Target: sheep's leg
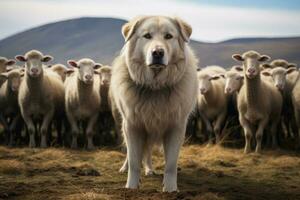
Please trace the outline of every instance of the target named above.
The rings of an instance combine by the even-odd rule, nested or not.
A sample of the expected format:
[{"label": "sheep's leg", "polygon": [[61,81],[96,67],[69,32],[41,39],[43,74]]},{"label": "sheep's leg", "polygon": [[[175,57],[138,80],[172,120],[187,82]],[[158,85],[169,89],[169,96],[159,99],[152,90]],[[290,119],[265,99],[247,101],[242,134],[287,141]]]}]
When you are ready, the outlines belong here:
[{"label": "sheep's leg", "polygon": [[5,118],[1,113],[0,115],[0,120],[3,126],[5,135],[5,144],[8,144],[10,147],[11,134],[9,130],[9,126]]},{"label": "sheep's leg", "polygon": [[126,157],[122,166],[119,170],[120,173],[124,173],[127,172],[128,168],[128,155],[126,155]]},{"label": "sheep's leg", "polygon": [[54,109],[52,109],[45,115],[44,116],[41,128],[41,148],[46,148],[47,146],[47,132],[50,127],[49,128],[52,119],[54,115]]},{"label": "sheep's leg", "polygon": [[216,136],[216,143],[219,143],[220,142],[221,134],[221,129],[223,125],[226,118],[227,112],[228,111],[225,111],[221,113],[216,120],[214,127],[214,132]]},{"label": "sheep's leg", "polygon": [[261,151],[261,146],[263,135],[264,130],[268,122],[268,119],[265,119],[261,120],[258,126],[256,133],[256,148],[255,152],[258,153],[262,152]]},{"label": "sheep's leg", "polygon": [[297,133],[297,138],[298,140],[296,146],[297,149],[300,148],[300,110],[297,109],[297,105],[294,105],[294,109],[295,119],[297,127],[298,135]]},{"label": "sheep's leg", "polygon": [[55,124],[57,133],[57,143],[60,147],[61,146],[63,145],[62,136],[62,126],[63,120],[61,119],[57,119]]},{"label": "sheep's leg", "polygon": [[15,116],[12,120],[11,124],[9,128],[10,136],[10,146],[13,146],[14,144],[14,142],[16,138],[16,131],[17,127],[16,127],[20,117],[18,114],[17,116]]},{"label": "sheep's leg", "polygon": [[282,118],[281,116],[280,124],[281,122],[281,127],[283,131],[285,139],[286,137],[287,139],[289,135],[287,125],[286,127],[285,119],[284,115]]},{"label": "sheep's leg", "polygon": [[96,114],[91,117],[88,123],[86,131],[88,145],[87,143],[87,149],[90,150],[94,150],[95,148],[93,141],[93,137],[95,132],[94,130],[96,122],[97,122],[98,116],[98,111]]},{"label": "sheep's leg", "polygon": [[152,150],[150,146],[147,146],[149,147],[145,149],[144,155],[144,159],[145,175],[148,176],[153,175],[155,174],[153,169],[152,162]]},{"label": "sheep's leg", "polygon": [[21,111],[25,124],[26,124],[29,135],[29,148],[33,148],[36,147],[35,138],[35,133],[36,129],[32,119],[29,114],[24,112],[22,108]]},{"label": "sheep's leg", "polygon": [[211,124],[207,117],[202,113],[201,115],[200,113],[200,116],[204,123],[206,128],[207,133],[208,131],[208,136],[209,140],[208,142],[208,146],[211,146],[213,143],[213,129]]},{"label": "sheep's leg", "polygon": [[278,122],[276,121],[274,122],[272,122],[271,127],[272,143],[272,148],[274,149],[278,148],[277,135],[277,128]]},{"label": "sheep's leg", "polygon": [[243,128],[245,136],[245,142],[244,153],[250,153],[251,151],[251,140],[253,135],[252,132],[251,127],[248,121],[241,115],[240,114],[239,119],[240,123]]},{"label": "sheep's leg", "polygon": [[77,123],[77,120],[73,117],[72,113],[67,112],[67,117],[71,127],[72,139],[71,148],[73,149],[77,149],[78,147],[77,142],[77,138],[80,131],[79,132],[79,127]]},{"label": "sheep's leg", "polygon": [[180,148],[184,140],[185,132],[185,128],[186,122],[179,127],[175,127],[170,131],[172,132],[167,132],[164,138],[163,143],[165,159],[165,166],[163,184],[163,191],[166,192],[172,192],[177,191],[177,164],[179,153]]},{"label": "sheep's leg", "polygon": [[203,136],[202,132],[203,134],[203,120],[202,122],[201,118],[197,118],[196,123],[197,131],[196,129],[196,134],[197,138],[201,138]]},{"label": "sheep's leg", "polygon": [[123,122],[123,128],[124,134],[126,138],[127,151],[128,163],[128,174],[127,179],[126,188],[136,189],[139,185],[140,173],[143,155],[144,146],[145,142],[145,135],[138,130],[133,124],[129,124],[128,122]]}]

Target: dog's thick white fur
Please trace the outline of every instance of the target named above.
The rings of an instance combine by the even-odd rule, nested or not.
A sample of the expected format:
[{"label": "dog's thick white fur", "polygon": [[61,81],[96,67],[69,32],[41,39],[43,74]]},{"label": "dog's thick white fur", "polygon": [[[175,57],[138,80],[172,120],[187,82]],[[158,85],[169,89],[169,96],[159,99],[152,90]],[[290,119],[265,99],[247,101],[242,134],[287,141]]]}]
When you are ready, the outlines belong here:
[{"label": "dog's thick white fur", "polygon": [[[177,162],[180,148],[184,140],[185,132],[188,118],[196,103],[198,89],[198,85],[196,72],[197,60],[187,44],[192,31],[191,27],[186,23],[178,18],[174,18],[158,16],[146,16],[139,17],[125,24],[122,29],[122,32],[126,42],[120,54],[114,61],[111,84],[112,94],[118,109],[122,116],[123,121],[122,125],[122,129],[127,147],[128,165],[128,175],[126,188],[138,188],[139,183],[141,163],[144,155],[151,160],[151,152],[152,146],[156,143],[162,143],[165,157],[165,167],[163,185],[163,191],[172,192],[177,190]],[[158,49],[164,53],[159,61],[155,61],[153,52]]]}]

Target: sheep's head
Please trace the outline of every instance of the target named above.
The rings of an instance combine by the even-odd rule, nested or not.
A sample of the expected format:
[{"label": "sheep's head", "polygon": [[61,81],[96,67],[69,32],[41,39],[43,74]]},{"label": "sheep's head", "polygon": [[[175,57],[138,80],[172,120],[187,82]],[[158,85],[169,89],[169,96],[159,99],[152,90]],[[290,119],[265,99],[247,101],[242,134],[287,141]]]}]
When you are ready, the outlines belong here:
[{"label": "sheep's head", "polygon": [[0,74],[0,77],[7,80],[8,87],[12,90],[10,91],[16,92],[18,91],[21,81],[21,80],[24,75],[24,68],[19,68],[17,69],[12,69],[11,71]]},{"label": "sheep's head", "polygon": [[16,63],[15,60],[10,59],[9,61],[8,59],[4,57],[0,57],[0,73],[6,72],[7,71],[7,67],[10,66],[14,65]]},{"label": "sheep's head", "polygon": [[243,73],[231,70],[225,73],[225,87],[224,92],[227,94],[231,94],[235,92],[240,90],[240,89],[243,84],[243,80],[244,78]]},{"label": "sheep's head", "polygon": [[297,70],[297,68],[295,67],[293,67],[286,69],[282,67],[278,67],[271,69],[267,69],[261,72],[265,76],[272,76],[273,82],[274,80],[274,85],[281,91],[285,89],[286,81],[286,75],[291,73]]},{"label": "sheep's head", "polygon": [[297,67],[297,64],[293,63],[290,63],[285,60],[281,59],[278,59],[274,60],[270,63],[266,63],[260,66],[264,69],[272,69],[277,67],[281,67],[286,69],[291,68]]},{"label": "sheep's head", "polygon": [[232,57],[234,60],[242,62],[243,64],[244,71],[247,77],[251,79],[257,77],[260,73],[260,63],[268,61],[270,58],[269,56],[265,55],[260,55],[258,52],[254,51],[248,51],[241,55],[239,54],[234,54]]},{"label": "sheep's head", "polygon": [[43,63],[46,63],[52,60],[53,59],[52,57],[48,55],[44,55],[39,51],[35,50],[31,50],[24,55],[18,55],[15,57],[18,61],[23,62],[25,62],[25,66],[26,72],[29,76],[34,77],[39,77],[43,71]]},{"label": "sheep's head", "polygon": [[51,69],[52,70],[58,74],[64,82],[66,78],[66,73],[68,69],[65,65],[61,64],[57,64],[49,66]]},{"label": "sheep's head", "polygon": [[97,70],[100,76],[100,80],[101,80],[100,84],[103,85],[109,86],[108,85],[110,84],[111,78],[111,67],[109,66],[105,66],[101,67],[101,68]]},{"label": "sheep's head", "polygon": [[[68,63],[71,67],[78,68],[78,76],[79,80],[80,80],[87,84],[92,84],[93,82],[94,77],[94,73],[99,73],[95,70],[101,67],[102,65],[98,63],[95,63],[92,59],[86,58],[85,58],[78,61],[77,62],[73,60],[69,60]],[[67,73],[70,73],[75,70],[72,69],[69,69]]]},{"label": "sheep's head", "polygon": [[204,95],[208,92],[209,92],[212,86],[212,85],[211,81],[216,80],[222,77],[221,76],[220,74],[213,75],[199,71],[197,75],[198,77],[199,87],[200,93]]}]

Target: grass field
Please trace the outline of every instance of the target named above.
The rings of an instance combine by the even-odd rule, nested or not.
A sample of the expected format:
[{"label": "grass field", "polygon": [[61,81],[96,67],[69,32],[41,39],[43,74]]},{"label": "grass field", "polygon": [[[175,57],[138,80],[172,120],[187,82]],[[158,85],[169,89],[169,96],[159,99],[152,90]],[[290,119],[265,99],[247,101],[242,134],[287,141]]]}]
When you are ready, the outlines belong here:
[{"label": "grass field", "polygon": [[123,189],[127,175],[118,173],[118,169],[122,165],[125,155],[114,149],[102,149],[91,152],[80,150],[76,151],[62,148],[36,149],[0,147],[0,199],[18,199],[22,200],[31,199],[131,199],[206,199],[210,200],[229,199],[300,199],[300,153],[277,151],[264,151],[262,155],[252,154],[244,155],[241,149],[230,149],[217,146],[209,148],[198,145],[191,145],[182,147],[179,163],[178,183],[180,192],[168,194],[160,192],[164,165],[162,153],[156,150],[153,157],[156,175],[149,177],[142,176],[140,190]]}]

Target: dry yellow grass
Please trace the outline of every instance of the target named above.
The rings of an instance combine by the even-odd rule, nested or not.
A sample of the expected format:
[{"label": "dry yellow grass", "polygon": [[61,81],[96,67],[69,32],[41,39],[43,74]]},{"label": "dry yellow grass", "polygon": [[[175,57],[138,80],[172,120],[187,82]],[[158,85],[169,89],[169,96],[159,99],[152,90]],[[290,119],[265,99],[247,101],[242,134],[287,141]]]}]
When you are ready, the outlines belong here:
[{"label": "dry yellow grass", "polygon": [[0,199],[93,199],[161,199],[191,199],[210,200],[245,199],[300,199],[300,155],[294,152],[274,151],[266,151],[260,155],[255,154],[243,155],[242,150],[225,148],[218,146],[208,148],[198,145],[183,146],[180,154],[178,180],[180,192],[170,194],[160,193],[164,163],[161,151],[155,151],[153,155],[154,168],[158,175],[150,177],[141,176],[141,190],[129,190],[123,189],[127,175],[117,173],[125,158],[124,154],[111,149],[104,149],[91,152],[85,151],[77,151],[61,148],[39,149],[18,148],[14,149],[4,147],[0,147]]}]

